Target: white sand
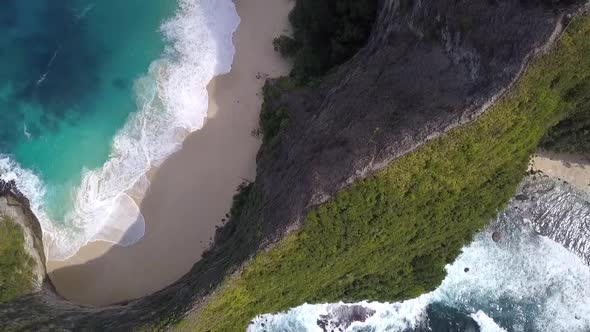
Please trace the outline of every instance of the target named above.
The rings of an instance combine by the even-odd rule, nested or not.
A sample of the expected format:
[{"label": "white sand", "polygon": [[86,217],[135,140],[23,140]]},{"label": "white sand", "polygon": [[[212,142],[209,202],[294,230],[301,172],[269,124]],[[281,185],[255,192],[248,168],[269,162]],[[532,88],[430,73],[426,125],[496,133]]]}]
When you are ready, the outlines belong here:
[{"label": "white sand", "polygon": [[65,262],[48,261],[48,271],[54,284],[61,295],[77,303],[96,305],[110,304],[150,294],[174,282],[189,270],[208,246],[217,226],[228,212],[237,186],[245,179],[253,180],[255,175],[255,158],[261,142],[250,134],[257,126],[261,102],[261,88],[264,82],[263,76],[276,77],[288,73],[288,64],[275,53],[272,47],[272,39],[285,31],[288,26],[288,14],[293,4],[291,0],[236,0],[237,9],[242,21],[234,37],[236,52],[233,67],[229,74],[216,78],[209,86],[210,103],[206,125],[187,139],[182,150],[164,163],[155,173],[149,193],[142,202],[142,209],[146,222],[146,233],[144,238],[128,249],[102,242],[91,243],[81,249],[78,254]]},{"label": "white sand", "polygon": [[531,169],[533,170],[540,171],[547,175],[561,179],[569,183],[574,187],[581,190],[590,191],[590,156],[586,156],[571,154],[541,151],[531,160]]}]

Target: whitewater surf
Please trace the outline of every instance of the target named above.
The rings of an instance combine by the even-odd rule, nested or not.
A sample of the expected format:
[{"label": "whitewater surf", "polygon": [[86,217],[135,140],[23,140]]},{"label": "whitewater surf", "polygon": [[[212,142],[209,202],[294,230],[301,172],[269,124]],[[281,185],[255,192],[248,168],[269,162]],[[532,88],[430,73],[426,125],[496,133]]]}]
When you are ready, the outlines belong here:
[{"label": "whitewater surf", "polygon": [[[4,69],[9,80],[0,86],[0,107],[5,120],[20,123],[11,144],[0,147],[0,177],[4,180],[14,180],[19,188],[30,200],[32,209],[42,224],[46,254],[50,260],[66,260],[90,241],[105,241],[128,246],[139,240],[145,232],[145,224],[138,204],[149,188],[148,171],[179,149],[187,135],[203,126],[207,114],[208,98],[206,87],[213,77],[230,71],[234,53],[232,35],[240,22],[232,0],[180,0],[176,2],[105,1],[93,3],[88,1],[67,1],[58,8],[44,0],[31,1],[35,8],[24,8],[22,2],[10,1],[15,17],[26,17],[11,24],[10,28],[21,32],[3,41],[10,45],[21,41],[23,35],[38,39],[40,32],[31,32],[30,21],[54,17],[57,11],[63,21],[62,37],[51,36],[46,38],[46,48],[39,56],[39,73],[29,77],[25,74]],[[105,58],[96,59],[89,55],[85,62],[67,61],[68,54],[83,56],[94,52]],[[73,71],[78,70],[71,63],[79,67],[92,64],[94,70],[80,78]],[[56,86],[73,90],[69,95],[56,96]],[[134,20],[135,29],[129,32],[122,29],[130,19]],[[11,108],[17,108],[20,116],[12,120],[7,114]],[[77,85],[88,84],[88,90],[75,94]],[[59,81],[65,74],[71,74],[70,82]],[[89,38],[97,44],[89,46]],[[79,47],[73,42],[81,42],[85,44]],[[145,54],[154,55],[150,60]]]}]

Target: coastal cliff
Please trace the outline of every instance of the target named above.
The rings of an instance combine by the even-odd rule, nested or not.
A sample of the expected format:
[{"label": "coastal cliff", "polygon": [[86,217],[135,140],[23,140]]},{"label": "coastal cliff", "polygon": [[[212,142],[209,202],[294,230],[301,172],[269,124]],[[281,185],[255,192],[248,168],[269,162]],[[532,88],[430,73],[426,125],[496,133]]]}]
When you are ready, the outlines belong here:
[{"label": "coastal cliff", "polygon": [[449,1],[430,3],[403,1],[385,1],[368,45],[347,64],[315,86],[283,93],[274,103],[273,108],[289,110],[289,126],[282,132],[278,143],[261,151],[255,188],[269,198],[262,213],[271,237],[278,238],[291,228],[300,226],[309,209],[325,202],[341,189],[384,168],[392,161],[450,130],[475,119],[497,101],[520,76],[532,57],[549,49],[568,22],[568,7],[542,2],[505,1],[494,3],[487,1],[472,1],[468,3]]},{"label": "coastal cliff", "polygon": [[16,187],[13,181],[6,182],[0,179],[0,302],[8,301],[31,292],[36,292],[40,290],[46,278],[45,261],[40,224],[29,208],[29,202]]},{"label": "coastal cliff", "polygon": [[[281,130],[274,145],[265,145],[259,153],[257,179],[243,193],[229,223],[218,231],[213,246],[186,276],[171,286],[151,296],[106,308],[92,308],[73,305],[59,298],[49,286],[0,306],[0,325],[9,330],[69,330],[78,329],[127,330],[143,326],[155,329],[166,329],[196,308],[201,325],[183,325],[188,330],[220,330],[241,325],[262,310],[280,310],[300,302],[366,298],[392,300],[407,298],[432,289],[442,280],[442,268],[458,251],[507,202],[522,177],[529,157],[546,129],[561,120],[579,100],[561,100],[586,78],[573,76],[570,68],[556,69],[572,60],[571,67],[588,65],[577,57],[588,49],[586,44],[573,42],[588,36],[587,22],[569,36],[562,52],[544,64],[556,72],[543,79],[534,70],[527,82],[536,81],[544,92],[551,85],[561,110],[538,97],[534,86],[525,86],[480,123],[457,133],[444,134],[479,117],[500,99],[521,76],[531,60],[553,47],[578,9],[579,2],[471,1],[412,2],[383,1],[369,43],[354,58],[313,86],[291,88],[268,101],[269,110],[287,109],[290,124]],[[293,265],[318,276],[327,269],[311,266],[310,258],[338,273],[338,278],[268,289],[270,293],[286,298],[285,302],[267,306],[254,288],[250,302],[233,297],[233,307],[214,302],[255,277],[272,279]],[[298,233],[304,226],[327,225],[322,221],[333,214],[352,214],[360,204],[375,208],[371,216],[358,212],[371,225],[355,229],[343,222],[315,233],[326,240],[317,247],[335,242],[329,253],[321,251],[317,260],[305,239],[313,232]],[[408,271],[401,271],[392,282],[385,270],[359,263],[363,260],[383,259],[387,268],[400,262],[409,264]],[[390,236],[397,241],[391,248],[416,250],[410,261],[387,261]],[[223,321],[204,328],[213,314],[225,315],[220,308],[238,308]],[[441,258],[412,245],[421,243],[428,236],[432,250],[445,252]],[[449,192],[450,198],[420,201],[427,193]],[[381,246],[362,248],[366,229],[373,231],[371,239]],[[336,204],[314,213],[314,207],[333,201],[346,201],[347,210]],[[436,232],[410,217],[412,212],[437,226]],[[480,201],[468,211],[458,209],[470,199]],[[259,251],[281,257],[281,265],[267,255],[252,259]],[[345,261],[348,257],[350,265],[356,262],[366,269],[352,272]],[[380,180],[387,181],[393,191],[372,185]],[[364,202],[356,201],[350,191],[362,192]],[[388,220],[374,214],[385,206]],[[248,262],[255,267],[265,263],[269,270],[248,268]],[[411,185],[420,176],[433,181]],[[455,220],[454,225],[437,224],[438,220]],[[369,256],[348,256],[364,251],[369,250]],[[224,287],[225,278],[239,281]],[[428,210],[437,204],[449,210]],[[346,215],[344,221],[357,221],[350,215]],[[518,136],[530,129],[532,136]],[[287,297],[298,289],[300,296]],[[292,250],[302,255],[284,255]],[[496,178],[501,185],[491,186]],[[521,90],[533,90],[528,96]],[[461,223],[471,217],[472,223]]]}]

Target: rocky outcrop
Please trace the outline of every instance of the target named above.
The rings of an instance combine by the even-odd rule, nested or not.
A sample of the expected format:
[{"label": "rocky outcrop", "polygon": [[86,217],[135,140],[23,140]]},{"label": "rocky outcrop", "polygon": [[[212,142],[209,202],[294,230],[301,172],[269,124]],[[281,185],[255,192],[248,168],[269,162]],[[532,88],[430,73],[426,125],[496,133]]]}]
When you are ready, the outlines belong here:
[{"label": "rocky outcrop", "polygon": [[472,0],[468,1],[443,0],[433,1],[386,0],[381,3],[382,9],[368,45],[348,63],[314,87],[298,89],[282,96],[277,106],[289,110],[290,124],[280,135],[278,143],[261,150],[256,180],[248,196],[249,205],[218,232],[214,245],[186,276],[173,285],[157,293],[135,301],[105,308],[93,308],[74,305],[60,299],[49,287],[0,306],[0,325],[9,330],[90,330],[127,331],[141,325],[164,328],[200,303],[224,277],[233,272],[259,250],[279,239],[289,230],[298,229],[309,209],[327,200],[344,187],[384,167],[391,161],[449,130],[474,119],[485,111],[519,76],[532,56],[547,49],[559,35],[579,1]]},{"label": "rocky outcrop", "polygon": [[530,225],[538,234],[549,237],[580,257],[586,264],[590,266],[590,193],[576,190],[569,183],[538,173],[533,173],[522,184],[507,213],[512,210],[520,216],[524,223]]},{"label": "rocky outcrop", "polygon": [[34,287],[33,291],[39,291],[46,279],[45,258],[42,240],[42,234],[41,227],[37,219],[30,209],[28,200],[16,187],[13,181],[6,182],[0,179],[0,216],[7,217],[6,222],[13,222],[21,226],[23,232],[25,249],[28,254],[34,261],[34,279],[33,281]]},{"label": "rocky outcrop", "polygon": [[363,322],[370,317],[374,315],[376,311],[372,309],[364,307],[361,305],[343,305],[335,308],[327,314],[320,316],[316,323],[324,332],[332,331],[345,330],[355,322]]}]

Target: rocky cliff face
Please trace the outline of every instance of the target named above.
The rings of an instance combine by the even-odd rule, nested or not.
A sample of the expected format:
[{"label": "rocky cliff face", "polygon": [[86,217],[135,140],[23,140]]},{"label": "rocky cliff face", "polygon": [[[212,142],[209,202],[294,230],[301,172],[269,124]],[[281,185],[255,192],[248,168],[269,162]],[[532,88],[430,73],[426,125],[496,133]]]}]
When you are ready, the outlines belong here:
[{"label": "rocky cliff face", "polygon": [[227,275],[231,273],[264,246],[280,238],[288,231],[299,227],[310,208],[327,200],[343,187],[382,168],[391,161],[449,130],[473,119],[484,112],[517,78],[533,55],[548,48],[561,31],[579,2],[505,0],[501,1],[480,0],[462,1],[449,0],[429,1],[389,0],[382,2],[379,17],[368,45],[348,63],[316,85],[295,90],[282,96],[275,106],[289,110],[290,124],[281,134],[277,144],[260,150],[257,178],[249,197],[250,204],[225,227],[218,232],[214,246],[190,272],[175,284],[153,295],[131,302],[106,308],[91,308],[72,305],[58,298],[48,286],[38,292],[0,306],[0,326],[16,330],[52,330],[93,329],[126,331],[141,324],[155,324],[162,328],[198,304]]},{"label": "rocky cliff face", "polygon": [[291,123],[271,153],[264,153],[259,162],[257,185],[269,200],[264,215],[273,230],[284,229],[300,222],[308,209],[327,200],[343,187],[384,167],[391,161],[449,130],[473,119],[482,113],[510,87],[534,54],[548,48],[567,22],[567,7],[536,2],[483,0],[476,1],[385,1],[374,33],[368,45],[350,63],[317,87],[293,92],[284,96],[278,106],[290,110]]},{"label": "rocky cliff face", "polygon": [[6,182],[0,179],[0,217],[8,217],[3,222],[12,222],[18,224],[21,228],[23,232],[25,252],[34,260],[33,278],[32,282],[34,291],[40,290],[46,279],[45,258],[42,240],[42,233],[40,224],[34,214],[30,211],[28,199],[18,190],[13,182]]},{"label": "rocky cliff face", "polygon": [[580,257],[586,264],[590,266],[590,193],[576,190],[566,182],[537,173],[529,177],[524,181],[518,194],[511,205],[523,216],[523,220],[528,224],[539,234],[549,237]]}]

